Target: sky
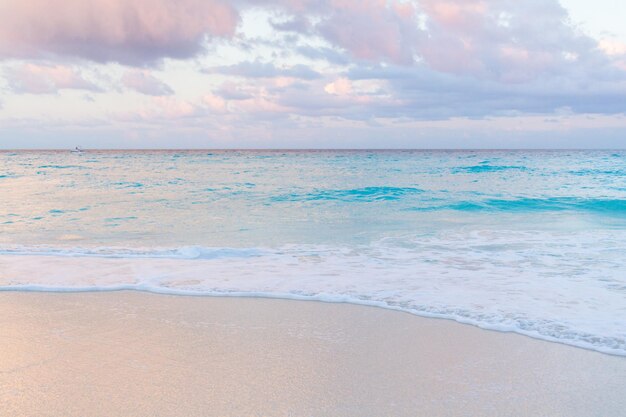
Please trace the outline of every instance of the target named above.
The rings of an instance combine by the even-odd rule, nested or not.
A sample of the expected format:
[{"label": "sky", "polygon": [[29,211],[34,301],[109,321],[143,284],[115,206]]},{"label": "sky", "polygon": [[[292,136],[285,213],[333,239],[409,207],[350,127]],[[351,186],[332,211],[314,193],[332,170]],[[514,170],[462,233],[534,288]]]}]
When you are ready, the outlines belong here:
[{"label": "sky", "polygon": [[345,148],[626,148],[626,2],[619,0],[238,0],[0,0],[0,149],[45,148]]}]

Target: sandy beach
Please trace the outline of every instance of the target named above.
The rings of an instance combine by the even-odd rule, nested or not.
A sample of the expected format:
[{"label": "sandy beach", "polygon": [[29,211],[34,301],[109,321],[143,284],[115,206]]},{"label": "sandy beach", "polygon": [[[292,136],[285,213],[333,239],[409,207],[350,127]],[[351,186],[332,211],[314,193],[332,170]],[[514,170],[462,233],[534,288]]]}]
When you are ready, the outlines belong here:
[{"label": "sandy beach", "polygon": [[0,417],[626,417],[626,0],[489,1],[481,0],[250,0],[0,0]]},{"label": "sandy beach", "polygon": [[383,309],[342,304],[262,299],[169,296],[134,292],[90,293],[34,293],[8,292],[0,293],[0,409],[5,416],[467,416],[621,416],[626,408],[626,359],[516,335],[487,331],[449,321],[423,318]]}]

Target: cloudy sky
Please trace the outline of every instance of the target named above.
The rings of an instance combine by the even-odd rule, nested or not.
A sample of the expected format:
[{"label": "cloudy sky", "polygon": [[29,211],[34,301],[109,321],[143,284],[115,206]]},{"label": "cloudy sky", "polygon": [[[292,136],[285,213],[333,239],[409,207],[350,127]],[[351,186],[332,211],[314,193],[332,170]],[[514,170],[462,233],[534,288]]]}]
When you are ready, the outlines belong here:
[{"label": "cloudy sky", "polygon": [[173,148],[527,148],[626,147],[626,2],[619,0],[288,0],[0,0],[0,148]]}]

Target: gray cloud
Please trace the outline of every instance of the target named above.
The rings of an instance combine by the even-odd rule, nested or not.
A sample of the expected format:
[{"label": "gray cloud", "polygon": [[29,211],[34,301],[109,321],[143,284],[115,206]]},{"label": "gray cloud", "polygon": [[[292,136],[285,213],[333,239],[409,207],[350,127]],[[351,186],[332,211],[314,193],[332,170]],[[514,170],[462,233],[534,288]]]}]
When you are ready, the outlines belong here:
[{"label": "gray cloud", "polygon": [[326,47],[299,46],[294,51],[307,58],[314,60],[322,60],[327,61],[334,64],[341,65],[347,65],[351,60],[343,53],[332,48]]},{"label": "gray cloud", "polygon": [[170,95],[174,93],[171,87],[155,77],[147,71],[143,70],[128,70],[122,77],[121,82],[125,87],[145,95],[158,96]]},{"label": "gray cloud", "polygon": [[301,16],[293,16],[286,20],[280,21],[271,20],[270,25],[275,29],[279,31],[294,32],[304,33],[310,31],[311,27],[310,21],[304,16],[300,15]]},{"label": "gray cloud", "polygon": [[240,76],[250,78],[272,78],[281,76],[284,77],[289,77],[306,80],[320,79],[321,75],[307,66],[300,64],[284,68],[279,68],[270,63],[256,61],[254,62],[242,62],[234,65],[213,67],[204,71],[211,73],[218,73],[228,75]]},{"label": "gray cloud", "polygon": [[228,83],[223,83],[219,89],[215,91],[215,95],[216,94],[224,99],[229,100],[242,100],[254,98],[252,94],[243,90],[235,84],[227,82]]},{"label": "gray cloud", "polygon": [[40,65],[26,63],[5,68],[4,75],[8,83],[8,87],[12,92],[20,94],[54,94],[64,89],[87,90],[96,92],[101,91],[100,87],[90,81],[86,80],[79,71],[69,66],[44,64]]}]

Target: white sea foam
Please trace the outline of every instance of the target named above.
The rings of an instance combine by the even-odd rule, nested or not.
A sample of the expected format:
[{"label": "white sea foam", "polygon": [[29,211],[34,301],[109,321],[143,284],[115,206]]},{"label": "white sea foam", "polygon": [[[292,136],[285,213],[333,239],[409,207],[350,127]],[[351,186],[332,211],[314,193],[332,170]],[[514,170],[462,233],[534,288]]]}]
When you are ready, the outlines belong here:
[{"label": "white sea foam", "polygon": [[129,248],[111,247],[83,248],[79,247],[65,248],[59,248],[44,246],[28,247],[20,245],[14,245],[0,248],[0,255],[29,256],[35,256],[83,257],[96,258],[152,258],[157,259],[161,258],[168,259],[212,259],[226,257],[246,257],[259,256],[263,253],[257,249],[225,248],[213,248],[197,246],[187,246],[173,249],[159,248]]},{"label": "white sea foam", "polygon": [[137,290],[172,294],[269,297],[355,303],[394,309],[429,317],[447,318],[493,330],[509,331],[613,354],[626,355],[626,279],[623,272],[626,265],[617,241],[623,237],[620,231],[583,236],[535,232],[524,233],[483,231],[410,240],[384,239],[374,244],[358,246],[288,245],[277,248],[223,249],[219,248],[143,249],[97,248],[2,248],[0,258],[0,285],[3,290],[46,291],[96,291]]}]

